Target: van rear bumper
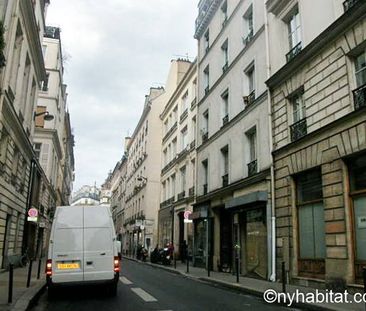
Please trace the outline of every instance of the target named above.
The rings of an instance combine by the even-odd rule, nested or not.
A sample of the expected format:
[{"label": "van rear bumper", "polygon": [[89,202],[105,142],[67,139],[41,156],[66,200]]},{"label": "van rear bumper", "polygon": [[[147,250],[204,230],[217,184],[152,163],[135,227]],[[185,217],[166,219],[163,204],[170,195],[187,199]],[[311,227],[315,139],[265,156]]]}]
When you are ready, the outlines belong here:
[{"label": "van rear bumper", "polygon": [[52,288],[59,287],[68,287],[73,286],[102,285],[117,284],[119,279],[119,273],[115,271],[114,277],[113,279],[103,280],[98,280],[70,282],[55,283],[52,281],[52,277],[48,276],[46,278],[46,282],[48,287],[54,287]]}]

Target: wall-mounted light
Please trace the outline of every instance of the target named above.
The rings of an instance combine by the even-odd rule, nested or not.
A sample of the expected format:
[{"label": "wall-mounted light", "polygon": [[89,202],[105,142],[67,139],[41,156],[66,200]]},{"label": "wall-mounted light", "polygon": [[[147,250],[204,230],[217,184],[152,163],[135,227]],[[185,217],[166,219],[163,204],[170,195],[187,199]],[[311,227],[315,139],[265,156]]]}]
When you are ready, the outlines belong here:
[{"label": "wall-mounted light", "polygon": [[46,111],[38,113],[34,112],[34,121],[36,118],[37,117],[44,115],[44,117],[43,117],[45,121],[50,121],[54,119],[54,116],[48,113],[50,112]]}]

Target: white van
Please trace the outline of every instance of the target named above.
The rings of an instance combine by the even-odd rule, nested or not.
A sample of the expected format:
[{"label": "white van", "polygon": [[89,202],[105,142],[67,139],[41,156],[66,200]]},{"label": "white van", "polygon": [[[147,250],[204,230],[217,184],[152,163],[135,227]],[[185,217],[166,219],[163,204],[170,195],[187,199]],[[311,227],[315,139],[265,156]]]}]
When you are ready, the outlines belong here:
[{"label": "white van", "polygon": [[46,269],[48,292],[50,297],[54,295],[58,287],[68,285],[99,284],[108,285],[108,291],[110,295],[116,295],[119,276],[120,266],[118,250],[118,243],[116,239],[114,226],[110,210],[105,206],[64,206],[62,207],[57,207],[54,220],[52,227]]}]

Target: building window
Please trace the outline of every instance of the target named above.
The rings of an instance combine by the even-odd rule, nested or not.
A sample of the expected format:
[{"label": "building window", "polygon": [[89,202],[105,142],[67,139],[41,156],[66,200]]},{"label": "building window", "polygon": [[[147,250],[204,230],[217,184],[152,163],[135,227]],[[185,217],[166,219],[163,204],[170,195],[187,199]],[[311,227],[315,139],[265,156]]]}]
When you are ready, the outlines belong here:
[{"label": "building window", "polygon": [[254,175],[257,171],[257,138],[256,127],[254,127],[246,133],[248,143],[249,151],[249,161],[247,165],[248,167],[248,176]]},{"label": "building window", "polygon": [[299,7],[296,7],[293,12],[290,16],[287,22],[288,34],[289,46],[290,50],[288,54],[286,56],[288,62],[300,52],[302,47],[301,44],[301,35],[300,16],[298,8]]},{"label": "building window", "polygon": [[229,120],[229,93],[228,89],[221,95],[222,101],[222,124],[223,126],[227,124]]},{"label": "building window", "polygon": [[177,154],[177,138],[175,138],[172,142],[172,159],[174,159]]},{"label": "building window", "polygon": [[203,177],[203,193],[204,195],[207,194],[208,190],[208,161],[207,159],[203,161],[202,160]]},{"label": "building window", "polygon": [[203,114],[203,122],[201,131],[202,137],[202,142],[204,142],[208,139],[208,135],[209,117],[209,112],[207,109]]},{"label": "building window", "polygon": [[35,155],[38,160],[40,159],[41,149],[42,144],[40,143],[34,143],[34,149]]},{"label": "building window", "polygon": [[[186,166],[184,166],[180,169],[181,181],[181,193],[185,193],[186,189]],[[183,196],[184,198],[184,195]]]},{"label": "building window", "polygon": [[42,83],[41,90],[45,92],[49,91],[48,90],[49,79],[50,73],[48,72],[47,71],[46,76],[45,80]]},{"label": "building window", "polygon": [[248,105],[252,104],[255,99],[255,68],[254,63],[252,63],[245,72],[245,80],[246,82],[244,86],[245,92],[244,90],[245,95],[243,98],[244,103],[245,107],[250,106]]},{"label": "building window", "polygon": [[222,22],[222,27],[224,27],[226,25],[228,17],[228,12],[227,1],[225,0],[222,6],[221,6]]},{"label": "building window", "polygon": [[0,164],[4,165],[6,161],[7,150],[9,141],[9,135],[5,129],[3,127],[2,133],[1,131],[0,146]]},{"label": "building window", "polygon": [[222,161],[222,186],[225,187],[228,185],[229,181],[229,150],[227,144],[225,147],[221,149]]},{"label": "building window", "polygon": [[171,177],[171,198],[173,198],[173,202],[175,200],[176,184],[176,177],[174,173]]},{"label": "building window", "polygon": [[356,82],[357,88],[353,91],[354,99],[355,110],[360,109],[366,107],[366,51],[364,50],[361,54],[356,57],[355,62],[355,66]]},{"label": "building window", "polygon": [[181,149],[182,151],[185,150],[188,145],[188,131],[186,126],[181,132]]},{"label": "building window", "polygon": [[209,31],[208,29],[204,35],[204,44],[205,52],[207,53],[209,49],[210,45],[209,44]]},{"label": "building window", "polygon": [[293,95],[290,99],[291,107],[292,109],[293,123],[290,128],[291,130],[291,141],[294,141],[299,139],[307,134],[306,114],[306,110],[305,101],[304,101],[302,92],[297,92],[297,94]]},{"label": "building window", "polygon": [[209,67],[208,64],[204,70],[204,87],[205,95],[208,94],[209,90]]},{"label": "building window", "polygon": [[223,68],[222,66],[223,72],[226,72],[228,68],[228,40],[227,38],[221,47],[223,60]]},{"label": "building window", "polygon": [[300,261],[299,268],[299,272],[303,274],[324,274],[325,271],[324,260],[326,252],[325,243],[325,229],[324,214],[321,173],[320,169],[316,169],[300,174],[295,177],[296,189],[297,194],[296,198],[296,202],[298,214],[298,222],[299,226],[298,230],[299,240],[299,257]]},{"label": "building window", "polygon": [[246,45],[250,42],[253,37],[254,33],[253,14],[253,7],[251,4],[250,6],[246,12],[243,17],[244,21],[244,34],[243,41],[244,45]]},{"label": "building window", "polygon": [[183,114],[186,110],[188,107],[188,92],[187,90],[181,99],[181,113]]}]

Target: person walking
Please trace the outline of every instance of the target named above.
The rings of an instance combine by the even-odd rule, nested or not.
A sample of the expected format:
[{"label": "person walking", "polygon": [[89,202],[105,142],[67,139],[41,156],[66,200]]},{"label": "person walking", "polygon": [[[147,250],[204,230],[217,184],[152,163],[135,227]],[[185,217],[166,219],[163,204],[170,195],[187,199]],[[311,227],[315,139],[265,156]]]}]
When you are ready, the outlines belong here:
[{"label": "person walking", "polygon": [[185,239],[182,243],[181,248],[181,260],[182,264],[183,262],[184,264],[187,259],[188,251],[188,246],[186,242],[186,241]]}]

